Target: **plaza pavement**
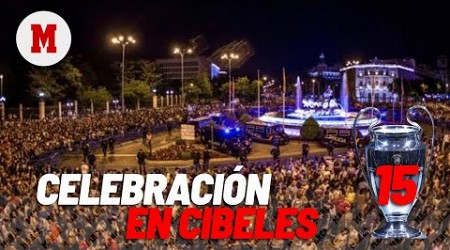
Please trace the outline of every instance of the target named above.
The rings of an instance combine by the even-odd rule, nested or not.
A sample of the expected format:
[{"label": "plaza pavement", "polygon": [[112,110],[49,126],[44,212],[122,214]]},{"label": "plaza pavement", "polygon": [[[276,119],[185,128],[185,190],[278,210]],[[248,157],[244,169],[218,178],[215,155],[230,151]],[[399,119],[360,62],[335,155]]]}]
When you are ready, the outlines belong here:
[{"label": "plaza pavement", "polygon": [[[111,169],[136,168],[137,164],[136,155],[140,148],[147,152],[147,147],[142,143],[142,139],[132,140],[115,146],[115,154],[108,154],[105,158],[99,148],[95,152],[97,160],[97,169],[102,169],[106,168]],[[180,130],[176,129],[172,131],[172,136],[168,136],[167,132],[161,133],[153,136],[153,152],[158,150],[175,144],[176,138],[180,136]],[[272,149],[272,144],[252,143],[252,151],[248,157],[249,162],[267,160],[271,160],[270,150]],[[280,146],[281,158],[296,158],[301,157],[302,150],[301,147],[303,142],[294,140],[287,145]],[[192,160],[168,160],[162,161],[146,160],[146,167],[154,168],[155,167],[187,167],[192,166]],[[62,165],[68,167],[78,167],[81,165],[82,155],[68,155],[62,160]],[[222,164],[239,164],[239,158],[227,156],[222,158],[213,158],[209,161],[211,167]],[[310,142],[310,155],[322,155],[327,153],[326,148],[320,146],[318,142]],[[336,148],[335,153],[344,152],[345,149]],[[201,150],[204,146],[197,144]]]}]

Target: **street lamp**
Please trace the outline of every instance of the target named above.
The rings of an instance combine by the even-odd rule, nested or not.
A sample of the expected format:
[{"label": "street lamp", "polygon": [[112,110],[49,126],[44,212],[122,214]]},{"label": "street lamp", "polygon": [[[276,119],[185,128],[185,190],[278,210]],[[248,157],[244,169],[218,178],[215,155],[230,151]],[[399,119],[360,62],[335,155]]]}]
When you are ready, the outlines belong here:
[{"label": "street lamp", "polygon": [[223,54],[221,58],[223,60],[227,60],[228,62],[229,72],[228,70],[229,82],[229,108],[231,111],[232,107],[231,105],[232,103],[232,86],[231,79],[232,81],[231,72],[231,61],[239,59],[239,55],[233,53],[229,53],[227,54]]},{"label": "street lamp", "polygon": [[71,117],[72,113],[72,108],[74,105],[74,103],[70,101],[69,100],[66,104],[66,106],[69,110],[69,114]]},{"label": "street lamp", "polygon": [[3,98],[3,74],[1,74],[0,77],[0,97]]},{"label": "street lamp", "polygon": [[119,100],[117,99],[113,99],[113,101],[112,101],[114,105],[116,110],[117,110],[117,106],[119,102]]},{"label": "street lamp", "polygon": [[125,58],[125,49],[128,44],[132,44],[136,43],[136,41],[132,36],[128,36],[126,40],[123,35],[120,35],[116,37],[113,37],[111,41],[113,44],[117,44],[121,46],[122,48],[122,74],[121,91],[122,111],[123,112],[125,112],[124,90],[124,78]]},{"label": "street lamp", "polygon": [[312,79],[313,88],[312,90],[313,100],[314,98],[315,84],[316,80],[314,79]]},{"label": "street lamp", "polygon": [[176,54],[180,55],[181,61],[181,97],[181,106],[184,107],[184,98],[185,100],[184,93],[184,55],[187,54],[192,54],[193,50],[190,48],[180,48],[176,47],[173,52],[175,54]]}]

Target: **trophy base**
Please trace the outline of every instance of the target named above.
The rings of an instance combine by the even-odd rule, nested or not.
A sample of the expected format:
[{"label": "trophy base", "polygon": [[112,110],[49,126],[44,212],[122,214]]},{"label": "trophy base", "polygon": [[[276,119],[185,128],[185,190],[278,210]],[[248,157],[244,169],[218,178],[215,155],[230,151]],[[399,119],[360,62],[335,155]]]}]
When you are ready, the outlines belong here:
[{"label": "trophy base", "polygon": [[426,239],[426,235],[423,234],[420,230],[409,227],[406,223],[407,222],[394,221],[396,222],[388,222],[382,227],[376,230],[372,233],[372,237],[379,239],[396,238],[420,239]]}]

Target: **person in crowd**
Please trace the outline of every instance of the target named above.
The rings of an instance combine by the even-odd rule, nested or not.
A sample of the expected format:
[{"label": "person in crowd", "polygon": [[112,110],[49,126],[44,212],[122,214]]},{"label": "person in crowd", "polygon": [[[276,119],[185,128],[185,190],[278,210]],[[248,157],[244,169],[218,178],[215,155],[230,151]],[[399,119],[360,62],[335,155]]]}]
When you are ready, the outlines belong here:
[{"label": "person in crowd", "polygon": [[81,173],[84,174],[89,174],[90,172],[90,168],[88,164],[83,160],[80,168],[81,169]]},{"label": "person in crowd", "polygon": [[241,165],[246,166],[246,165],[248,161],[248,153],[246,147],[242,144],[240,144],[238,148],[239,150],[239,157],[241,164]]},{"label": "person in crowd", "polygon": [[104,158],[105,157],[107,157],[108,141],[106,138],[103,138],[101,141],[101,146]]},{"label": "person in crowd", "polygon": [[147,134],[149,131],[148,126],[144,124],[142,126],[142,143],[144,143],[144,145],[147,141]]},{"label": "person in crowd", "polygon": [[138,164],[138,170],[140,174],[145,174],[145,162],[146,156],[143,150],[141,149],[140,149],[136,156],[136,157]]},{"label": "person in crowd", "polygon": [[334,142],[331,140],[329,140],[327,144],[328,156],[333,156],[334,154]]},{"label": "person in crowd", "polygon": [[168,121],[166,127],[167,125],[168,136],[171,137],[172,135],[172,123],[170,120]]},{"label": "person in crowd", "polygon": [[82,145],[82,148],[81,148],[83,155],[83,159],[86,160],[90,150],[90,147],[88,143],[86,142],[85,141]]},{"label": "person in crowd", "polygon": [[279,146],[276,146],[274,145],[270,152],[270,153],[272,156],[273,160],[278,168],[280,162],[279,161],[280,159],[279,158],[281,153],[280,150]]},{"label": "person in crowd", "polygon": [[206,146],[203,152],[203,170],[206,171],[209,169],[209,162],[211,158],[211,156],[210,152]]},{"label": "person in crowd", "polygon": [[110,136],[108,140],[108,143],[110,154],[114,154],[115,140],[114,136]]},{"label": "person in crowd", "polygon": [[96,157],[93,151],[90,151],[87,157],[88,162],[89,166],[91,169],[95,169],[96,165]]},{"label": "person in crowd", "polygon": [[146,143],[148,148],[148,152],[150,157],[152,156],[152,143],[153,133],[152,135],[151,131],[147,131],[146,136]]},{"label": "person in crowd", "polygon": [[307,143],[303,143],[302,146],[302,160],[305,161],[306,161],[307,157],[308,159],[309,149],[309,145]]},{"label": "person in crowd", "polygon": [[200,167],[200,162],[201,156],[199,150],[195,149],[192,153],[193,165],[195,170],[198,170]]}]

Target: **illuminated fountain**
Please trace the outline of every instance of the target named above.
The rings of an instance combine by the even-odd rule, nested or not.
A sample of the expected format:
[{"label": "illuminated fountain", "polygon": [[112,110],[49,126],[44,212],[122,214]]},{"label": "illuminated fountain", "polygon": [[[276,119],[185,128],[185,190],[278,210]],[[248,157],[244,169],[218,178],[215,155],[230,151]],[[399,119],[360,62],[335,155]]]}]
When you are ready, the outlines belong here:
[{"label": "illuminated fountain", "polygon": [[[292,136],[299,136],[299,129],[303,124],[304,121],[310,117],[313,117],[319,124],[322,128],[352,128],[357,112],[348,112],[348,98],[349,98],[347,86],[342,86],[341,93],[340,103],[334,98],[333,93],[329,85],[319,100],[314,99],[313,97],[303,98],[301,86],[300,78],[297,78],[296,101],[296,111],[289,113],[283,118],[281,112],[270,112],[259,118],[260,120],[268,123],[281,124],[285,124],[285,132]],[[357,126],[362,127],[367,127],[376,119],[369,116],[359,119]]]}]

